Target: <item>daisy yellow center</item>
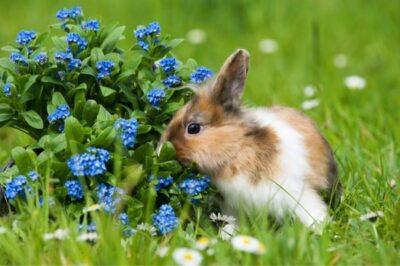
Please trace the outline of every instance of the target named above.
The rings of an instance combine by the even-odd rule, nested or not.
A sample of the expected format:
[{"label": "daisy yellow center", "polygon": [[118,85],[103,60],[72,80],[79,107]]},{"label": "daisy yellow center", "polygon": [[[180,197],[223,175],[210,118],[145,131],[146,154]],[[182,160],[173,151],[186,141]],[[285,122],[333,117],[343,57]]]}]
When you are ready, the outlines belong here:
[{"label": "daisy yellow center", "polygon": [[183,257],[185,261],[189,261],[193,260],[193,256],[192,253],[185,253]]},{"label": "daisy yellow center", "polygon": [[204,237],[202,237],[198,239],[198,243],[200,244],[204,244],[204,245],[208,244],[209,241],[208,238]]},{"label": "daisy yellow center", "polygon": [[249,245],[251,241],[250,240],[249,238],[243,238],[242,242],[243,242],[244,245]]}]

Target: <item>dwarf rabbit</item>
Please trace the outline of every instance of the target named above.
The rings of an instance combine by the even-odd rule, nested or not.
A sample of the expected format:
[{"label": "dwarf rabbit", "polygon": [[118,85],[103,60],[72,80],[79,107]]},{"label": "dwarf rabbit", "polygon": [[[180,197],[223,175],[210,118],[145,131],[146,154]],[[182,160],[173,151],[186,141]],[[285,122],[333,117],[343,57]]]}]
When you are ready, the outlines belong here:
[{"label": "dwarf rabbit", "polygon": [[215,79],[197,89],[195,97],[175,114],[161,138],[160,143],[170,141],[175,147],[178,160],[184,163],[196,163],[199,171],[212,177],[212,182],[224,198],[225,212],[237,211],[240,207],[262,211],[281,219],[286,212],[294,213],[302,223],[308,226],[324,221],[327,217],[328,207],[319,193],[330,192],[338,187],[337,168],[329,145],[311,120],[303,114],[293,109],[277,106],[269,108],[248,108],[241,106],[240,100],[243,93],[249,62],[249,53],[243,49],[239,49],[227,59]]}]

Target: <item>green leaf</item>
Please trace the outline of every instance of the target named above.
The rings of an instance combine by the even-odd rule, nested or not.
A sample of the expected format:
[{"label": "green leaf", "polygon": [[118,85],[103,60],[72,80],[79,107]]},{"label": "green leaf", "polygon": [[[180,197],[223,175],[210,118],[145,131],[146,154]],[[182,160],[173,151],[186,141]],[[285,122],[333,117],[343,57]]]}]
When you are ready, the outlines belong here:
[{"label": "green leaf", "polygon": [[108,87],[102,86],[100,86],[101,93],[103,97],[108,97],[115,94],[116,92],[115,90]]},{"label": "green leaf", "polygon": [[72,116],[69,116],[65,121],[65,136],[67,141],[68,147],[72,153],[78,153],[79,151],[76,146],[78,146],[74,143],[79,143],[80,145],[84,139],[84,131],[83,127],[77,119]]},{"label": "green leaf", "polygon": [[60,37],[54,36],[53,35],[52,40],[54,44],[57,49],[58,50],[59,50],[63,51],[67,49],[67,43],[65,39],[65,37]]},{"label": "green leaf", "polygon": [[63,86],[65,85],[60,81],[50,76],[44,76],[41,78],[41,82],[46,83],[47,83]]},{"label": "green leaf", "polygon": [[20,147],[15,147],[11,152],[12,157],[16,164],[21,174],[25,174],[30,171],[35,169],[36,154],[31,150],[25,150],[24,148]]},{"label": "green leaf", "polygon": [[175,160],[176,156],[176,152],[174,147],[171,142],[166,142],[162,144],[162,145],[158,159],[159,162],[164,162],[172,160]]},{"label": "green leaf", "polygon": [[35,41],[34,45],[37,46],[41,46],[47,39],[49,35],[49,32],[44,32],[40,34],[39,34]]},{"label": "green leaf", "polygon": [[134,75],[143,58],[142,55],[136,55],[136,57],[132,58],[124,63],[122,68],[121,73],[118,77],[115,83],[118,83],[128,77]]},{"label": "green leaf", "polygon": [[147,156],[151,157],[154,153],[154,148],[152,144],[148,142],[142,145],[135,150],[132,157],[133,159],[142,164],[144,164]]},{"label": "green leaf", "polygon": [[90,58],[92,66],[95,67],[96,65],[97,61],[101,60],[105,57],[104,56],[103,50],[97,47],[96,47],[92,49],[91,52]]},{"label": "green leaf", "polygon": [[43,129],[43,121],[39,114],[36,111],[31,110],[21,113],[22,116],[25,122],[32,127],[36,129]]},{"label": "green leaf", "polygon": [[140,124],[138,130],[137,134],[145,134],[149,132],[150,132],[150,131],[152,127],[149,125],[144,125]]},{"label": "green leaf", "polygon": [[96,102],[95,100],[88,100],[84,106],[82,119],[86,121],[90,126],[93,125],[96,119],[99,112],[100,107]]},{"label": "green leaf", "polygon": [[176,38],[178,39],[174,39],[167,42],[167,45],[173,49],[175,48],[183,42],[185,40],[182,38]]},{"label": "green leaf", "polygon": [[25,83],[23,91],[25,92],[29,90],[36,81],[36,80],[39,75],[32,75],[32,77],[31,75],[26,83]]},{"label": "green leaf", "polygon": [[90,142],[91,147],[92,146],[103,147],[109,147],[113,143],[115,139],[116,133],[115,129],[113,127],[109,127],[101,131],[101,132],[95,139]]},{"label": "green leaf", "polygon": [[2,51],[11,52],[19,52],[19,49],[15,48],[14,46],[8,45],[7,46],[3,46],[1,49]]},{"label": "green leaf", "polygon": [[116,45],[119,40],[123,39],[123,33],[125,29],[125,26],[122,26],[115,28],[104,40],[100,47],[104,52],[104,53],[108,53],[113,51]]},{"label": "green leaf", "polygon": [[8,121],[14,117],[14,113],[15,113],[13,109],[10,106],[6,105],[2,105],[4,104],[0,105],[0,122]]},{"label": "green leaf", "polygon": [[54,92],[52,95],[52,101],[51,101],[53,105],[58,106],[62,104],[66,103],[66,101],[62,94],[59,92]]},{"label": "green leaf", "polygon": [[14,75],[16,72],[16,67],[14,63],[8,58],[0,58],[0,68],[7,70],[13,73]]},{"label": "green leaf", "polygon": [[161,170],[166,171],[170,171],[172,173],[178,173],[182,168],[180,164],[176,161],[174,160],[172,161],[168,161],[160,163],[158,165],[160,169]]},{"label": "green leaf", "polygon": [[174,113],[183,106],[183,101],[178,103],[176,102],[168,103],[163,111],[163,114],[170,114]]}]

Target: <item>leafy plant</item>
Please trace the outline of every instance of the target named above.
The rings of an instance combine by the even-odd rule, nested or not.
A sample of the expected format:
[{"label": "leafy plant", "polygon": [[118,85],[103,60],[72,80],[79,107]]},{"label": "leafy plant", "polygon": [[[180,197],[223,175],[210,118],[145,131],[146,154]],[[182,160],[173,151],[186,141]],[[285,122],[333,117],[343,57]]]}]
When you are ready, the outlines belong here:
[{"label": "leafy plant", "polygon": [[[176,214],[193,207],[198,212],[207,203],[209,178],[200,176],[193,167],[182,167],[175,159],[175,151],[170,143],[164,144],[158,157],[154,151],[161,133],[174,112],[193,96],[186,83],[201,83],[211,76],[211,71],[201,66],[196,73],[197,64],[192,58],[183,63],[172,56],[172,50],[181,43],[183,39],[172,39],[167,35],[163,35],[157,21],[137,28],[134,32],[137,41],[128,52],[117,46],[124,37],[125,26],[115,24],[103,26],[96,20],[85,20],[79,7],[57,11],[57,18],[61,21],[51,26],[49,32],[38,34],[32,31],[22,31],[17,35],[16,44],[3,47],[3,50],[10,52],[10,58],[0,58],[0,87],[4,88],[0,94],[0,126],[15,128],[29,134],[36,142],[28,147],[15,147],[12,152],[14,165],[1,174],[0,181],[9,204],[18,212],[30,212],[26,205],[47,208],[51,216],[52,209],[48,206],[55,204],[65,209],[67,215],[90,222],[91,217],[86,214],[88,210],[101,209],[111,215],[123,217],[122,223],[126,230],[140,223],[154,223],[161,234],[166,234],[186,221],[178,221]],[[53,42],[48,48],[45,44],[48,38]]]}]

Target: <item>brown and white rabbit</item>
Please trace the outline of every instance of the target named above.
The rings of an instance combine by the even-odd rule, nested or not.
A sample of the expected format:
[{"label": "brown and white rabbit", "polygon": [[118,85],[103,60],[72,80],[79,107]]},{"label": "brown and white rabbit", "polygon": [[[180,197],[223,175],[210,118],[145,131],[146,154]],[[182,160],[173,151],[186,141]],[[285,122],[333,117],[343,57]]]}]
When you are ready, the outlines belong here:
[{"label": "brown and white rabbit", "polygon": [[311,120],[303,114],[293,109],[284,107],[258,108],[244,108],[240,103],[248,70],[249,54],[246,50],[239,49],[227,59],[215,79],[197,89],[195,97],[176,113],[163,135],[160,142],[170,141],[175,147],[178,159],[184,163],[195,162],[201,172],[211,176],[213,183],[223,196],[226,210],[230,214],[241,207],[267,212],[281,219],[286,212],[293,212],[302,223],[308,226],[324,221],[327,217],[327,205],[319,193],[325,191],[329,192],[338,184],[336,164],[329,145]]}]

